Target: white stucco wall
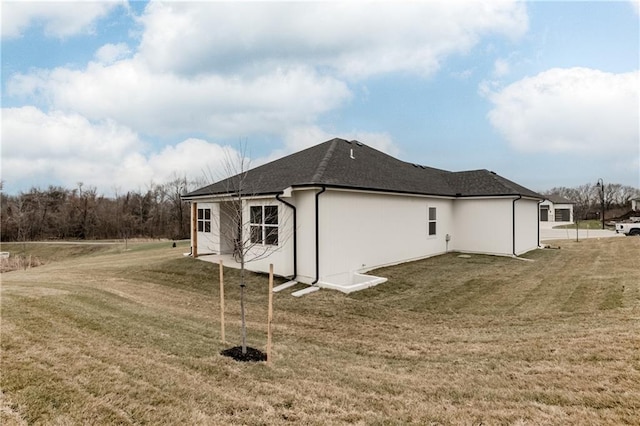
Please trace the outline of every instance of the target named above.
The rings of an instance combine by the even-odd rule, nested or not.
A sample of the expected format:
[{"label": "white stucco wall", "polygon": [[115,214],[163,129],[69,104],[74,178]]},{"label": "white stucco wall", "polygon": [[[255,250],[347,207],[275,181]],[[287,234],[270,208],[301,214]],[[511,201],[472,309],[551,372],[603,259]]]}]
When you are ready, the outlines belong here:
[{"label": "white stucco wall", "polygon": [[219,222],[217,219],[215,231],[218,232],[220,243],[220,253],[225,254],[233,254],[235,237],[237,237],[236,212],[233,206],[235,204],[228,202],[223,202],[219,204]]},{"label": "white stucco wall", "polygon": [[511,255],[513,250],[512,229],[512,199],[456,199],[453,206],[453,226],[454,230],[451,234],[450,246],[453,250],[465,252],[505,255]]},{"label": "white stucco wall", "polygon": [[273,246],[260,244],[255,245],[250,248],[245,258],[247,269],[252,271],[265,272],[269,272],[269,264],[274,264],[274,274],[282,276],[289,276],[293,274],[293,217],[291,208],[278,201],[274,198],[259,199],[247,200],[243,206],[243,214],[244,234],[247,239],[250,234],[249,227],[249,212],[251,206],[274,205],[278,205],[278,245]]},{"label": "white stucco wall", "polygon": [[[328,189],[319,196],[319,225],[320,281],[338,283],[350,279],[354,273],[367,271],[383,266],[427,257],[451,251],[505,255],[512,255],[514,250],[513,227],[513,198],[495,199],[450,199],[361,192]],[[268,272],[269,264],[273,262],[276,275],[289,276],[294,274],[293,253],[293,210],[272,197],[246,200],[243,207],[245,227],[244,234],[249,235],[248,217],[251,205],[278,205],[279,223],[279,245],[270,247],[255,247],[247,258],[259,257],[245,265],[251,271]],[[315,199],[319,188],[297,189],[285,200],[295,205],[297,210],[297,280],[309,284],[316,279]],[[519,199],[515,205],[515,251],[519,254],[538,247],[538,200]],[[212,208],[213,233],[198,233],[199,253],[204,253],[205,248],[220,248],[219,213],[226,208],[215,203],[198,203],[198,208]],[[436,236],[428,235],[428,207],[436,207]],[[451,238],[447,244],[446,235]]]},{"label": "white stucco wall", "polygon": [[292,204],[296,205],[297,217],[297,232],[298,244],[297,271],[298,281],[306,283],[312,283],[315,277],[315,195],[319,189],[315,189],[298,190],[294,192]]},{"label": "white stucco wall", "polygon": [[[459,199],[454,202],[453,214],[454,222],[454,232],[451,237],[451,246],[453,250],[464,252],[493,254],[500,255],[514,255],[514,198],[505,198],[503,199]],[[515,251],[518,255],[538,247],[538,200],[518,199],[515,203]]]},{"label": "white stucco wall", "polygon": [[516,221],[515,244],[515,251],[517,255],[521,254],[539,247],[538,220],[538,200],[520,199],[515,202]]},{"label": "white stucco wall", "polygon": [[[451,232],[451,218],[452,200],[369,193],[359,193],[346,191],[328,190],[320,196],[319,208],[320,214],[320,281],[336,282],[351,278],[352,272],[365,271],[382,266],[444,253],[446,249],[445,235]],[[428,207],[437,207],[437,231],[435,236],[428,236]]]}]

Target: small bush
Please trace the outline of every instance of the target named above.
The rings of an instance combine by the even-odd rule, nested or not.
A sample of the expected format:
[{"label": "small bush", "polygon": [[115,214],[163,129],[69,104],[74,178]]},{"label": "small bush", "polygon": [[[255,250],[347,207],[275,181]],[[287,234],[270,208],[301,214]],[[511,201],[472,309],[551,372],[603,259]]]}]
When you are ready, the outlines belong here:
[{"label": "small bush", "polygon": [[7,258],[0,258],[0,273],[8,272],[18,270],[25,270],[30,268],[39,266],[45,264],[39,258],[31,255],[14,255]]}]

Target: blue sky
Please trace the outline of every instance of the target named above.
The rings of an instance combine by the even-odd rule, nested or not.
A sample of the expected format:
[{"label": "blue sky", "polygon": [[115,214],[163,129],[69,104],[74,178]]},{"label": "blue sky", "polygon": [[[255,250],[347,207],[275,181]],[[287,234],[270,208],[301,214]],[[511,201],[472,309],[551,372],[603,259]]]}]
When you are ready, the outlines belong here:
[{"label": "blue sky", "polygon": [[96,187],[102,193],[140,189],[184,175],[194,180],[220,175],[220,162],[244,140],[254,166],[335,137],[354,138],[406,161],[452,170],[489,169],[539,192],[555,186],[575,186],[599,179],[640,188],[639,85],[639,2],[464,2],[237,2],[2,2],[2,7],[2,178],[5,192],[14,193],[51,185],[75,186],[79,182]]}]

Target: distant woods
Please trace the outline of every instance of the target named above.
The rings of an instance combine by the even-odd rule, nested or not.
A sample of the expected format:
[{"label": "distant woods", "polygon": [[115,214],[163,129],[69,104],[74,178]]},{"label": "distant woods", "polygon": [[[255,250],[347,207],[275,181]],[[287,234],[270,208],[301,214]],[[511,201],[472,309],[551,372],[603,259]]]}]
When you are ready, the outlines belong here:
[{"label": "distant woods", "polygon": [[73,190],[57,186],[51,186],[47,189],[33,188],[29,191],[14,195],[1,194],[1,241],[24,241],[65,239],[80,240],[146,238],[163,238],[178,239],[189,238],[189,227],[190,215],[188,204],[181,201],[180,194],[193,189],[185,178],[177,178],[164,184],[150,184],[146,190],[129,191],[115,194],[110,197],[99,195],[95,187],[86,187],[80,183]]},{"label": "distant woods", "polygon": [[[602,207],[602,188],[593,183],[581,185],[573,188],[563,187],[555,187],[548,191],[541,193],[548,196],[558,195],[568,199],[574,203],[574,213],[579,220],[598,218]],[[610,184],[605,182],[604,187],[604,192],[605,218],[615,218],[628,212],[631,208],[631,200],[640,198],[640,189],[615,183]]]},{"label": "distant woods", "polygon": [[[0,194],[0,235],[2,241],[23,241],[64,239],[81,240],[145,238],[159,238],[180,239],[189,238],[190,232],[189,222],[190,216],[188,204],[181,201],[180,195],[204,184],[188,182],[186,178],[176,178],[164,184],[151,184],[144,190],[121,192],[109,197],[98,195],[96,187],[86,187],[80,183],[73,190],[54,185],[44,189],[35,188],[17,195]],[[601,209],[601,188],[592,183],[573,188],[557,187],[543,193],[547,195],[560,195],[576,203],[574,210],[578,219],[597,218]],[[606,217],[612,218],[630,211],[630,200],[640,197],[640,190],[634,187],[605,183],[604,193]]]}]

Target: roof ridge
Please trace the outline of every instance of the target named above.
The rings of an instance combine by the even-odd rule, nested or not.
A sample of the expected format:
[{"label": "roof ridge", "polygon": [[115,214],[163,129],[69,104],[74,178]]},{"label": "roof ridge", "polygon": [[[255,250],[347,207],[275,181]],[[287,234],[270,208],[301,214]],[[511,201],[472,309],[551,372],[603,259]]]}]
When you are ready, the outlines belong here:
[{"label": "roof ridge", "polygon": [[326,170],[328,164],[331,158],[339,140],[338,138],[334,138],[331,142],[331,144],[328,149],[323,158],[320,162],[316,171],[311,180],[313,184],[321,180],[322,176]]},{"label": "roof ridge", "polygon": [[[339,138],[335,138],[317,145],[259,166],[248,171],[246,186],[251,187],[253,195],[260,194],[277,194],[287,187],[305,187],[323,185],[329,185],[357,190],[368,190],[429,195],[464,197],[497,196],[515,196],[520,195],[540,199],[544,197],[508,179],[486,169],[481,169],[453,172],[428,166],[421,166],[403,161],[383,152],[364,144]],[[186,198],[228,193],[229,188],[221,181],[188,194]],[[354,155],[348,155],[351,148]],[[349,158],[356,156],[356,162]]]},{"label": "roof ridge", "polygon": [[523,193],[524,191],[528,191],[537,196],[542,197],[543,200],[545,197],[538,194],[535,191],[529,190],[521,185],[506,178],[492,171],[488,172],[493,175],[493,179],[501,185],[502,187],[514,192],[515,195],[528,195]]},{"label": "roof ridge", "polygon": [[520,191],[516,188],[511,185],[512,182],[500,176],[495,172],[487,169],[481,169],[482,171],[487,172],[488,172],[490,176],[493,180],[504,188],[510,191],[514,191],[515,193],[519,194]]}]

